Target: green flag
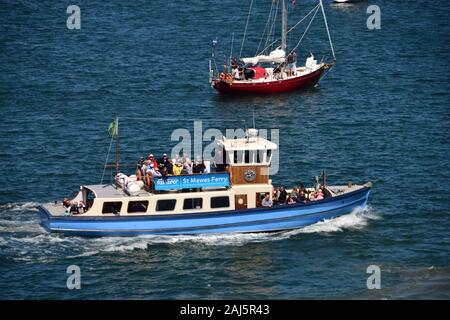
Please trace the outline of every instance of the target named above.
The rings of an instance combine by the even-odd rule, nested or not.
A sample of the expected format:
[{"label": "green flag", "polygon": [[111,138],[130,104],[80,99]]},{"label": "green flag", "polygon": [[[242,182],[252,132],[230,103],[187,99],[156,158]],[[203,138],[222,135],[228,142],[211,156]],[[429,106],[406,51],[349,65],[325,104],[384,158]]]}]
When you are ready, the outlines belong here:
[{"label": "green flag", "polygon": [[116,117],[116,119],[112,122],[110,123],[108,127],[108,131],[110,136],[118,136],[118,117]]}]

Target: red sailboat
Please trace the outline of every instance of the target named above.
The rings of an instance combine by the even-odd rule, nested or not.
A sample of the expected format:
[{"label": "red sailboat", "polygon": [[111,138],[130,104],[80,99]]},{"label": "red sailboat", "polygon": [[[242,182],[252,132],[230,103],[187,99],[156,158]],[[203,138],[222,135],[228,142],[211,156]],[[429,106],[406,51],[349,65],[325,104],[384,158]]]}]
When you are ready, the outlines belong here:
[{"label": "red sailboat", "polygon": [[[272,5],[260,45],[264,37],[267,36],[266,42],[263,49],[256,56],[237,59],[232,57],[232,50],[228,63],[224,64],[223,71],[219,72],[215,58],[215,51],[216,39],[212,45],[212,55],[209,65],[211,86],[222,94],[268,94],[292,91],[315,85],[325,73],[336,61],[322,0],[307,14],[291,28],[287,31],[287,10],[285,0],[274,0]],[[323,61],[318,62],[311,53],[303,66],[297,66],[296,50],[302,41],[319,10],[322,12],[333,58],[328,62]],[[286,35],[308,18],[310,19],[305,31],[296,45],[287,53]],[[274,29],[279,3],[281,3],[282,9],[281,34],[281,44],[274,48],[279,39],[271,41],[271,37],[275,38]],[[241,46],[241,55],[244,43],[253,1],[252,0]],[[269,52],[270,48],[275,49]]]}]

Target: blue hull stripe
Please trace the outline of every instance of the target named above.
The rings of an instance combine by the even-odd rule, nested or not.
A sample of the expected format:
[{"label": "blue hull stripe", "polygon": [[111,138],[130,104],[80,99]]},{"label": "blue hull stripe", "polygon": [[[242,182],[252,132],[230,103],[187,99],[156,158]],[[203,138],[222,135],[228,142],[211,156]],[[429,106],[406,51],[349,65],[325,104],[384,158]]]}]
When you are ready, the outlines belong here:
[{"label": "blue hull stripe", "polygon": [[180,214],[167,216],[151,216],[125,217],[121,216],[113,217],[94,217],[94,219],[87,217],[52,217],[44,208],[40,207],[41,224],[47,231],[78,235],[128,235],[151,234],[191,234],[217,232],[265,232],[299,228],[327,218],[335,217],[349,213],[356,208],[365,206],[371,188],[365,188],[348,194],[308,204],[288,205],[277,206],[270,209],[261,208],[203,214],[205,213],[184,215]]}]

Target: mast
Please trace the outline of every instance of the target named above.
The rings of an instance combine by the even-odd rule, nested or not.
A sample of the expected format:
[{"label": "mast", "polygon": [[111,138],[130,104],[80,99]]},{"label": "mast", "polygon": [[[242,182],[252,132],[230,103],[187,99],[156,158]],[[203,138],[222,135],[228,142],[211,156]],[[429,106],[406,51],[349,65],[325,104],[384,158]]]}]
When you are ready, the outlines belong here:
[{"label": "mast", "polygon": [[119,155],[118,151],[119,143],[119,138],[118,123],[119,119],[120,118],[116,117],[115,122],[115,126],[116,144],[116,154],[115,173],[115,184],[116,190],[118,187],[118,181],[117,181],[119,162]]},{"label": "mast", "polygon": [[282,0],[282,24],[281,28],[282,30],[281,49],[285,51],[286,51],[286,46],[287,26],[287,13],[285,0]]}]

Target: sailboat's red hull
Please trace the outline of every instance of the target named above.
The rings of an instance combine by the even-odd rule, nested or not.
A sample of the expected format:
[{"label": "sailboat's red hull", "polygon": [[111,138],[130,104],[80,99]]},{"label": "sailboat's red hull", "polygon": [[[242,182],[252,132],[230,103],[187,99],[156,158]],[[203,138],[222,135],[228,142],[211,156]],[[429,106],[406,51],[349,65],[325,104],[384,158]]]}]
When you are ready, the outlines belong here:
[{"label": "sailboat's red hull", "polygon": [[234,82],[230,83],[224,80],[214,80],[213,86],[219,93],[224,94],[268,94],[286,92],[292,91],[311,86],[314,86],[319,80],[324,70],[324,67],[321,68],[309,74],[303,76],[287,79],[275,81],[261,82]]}]

